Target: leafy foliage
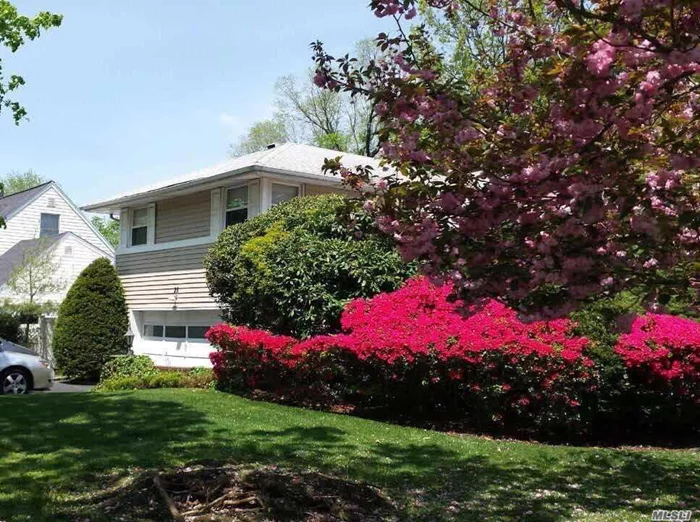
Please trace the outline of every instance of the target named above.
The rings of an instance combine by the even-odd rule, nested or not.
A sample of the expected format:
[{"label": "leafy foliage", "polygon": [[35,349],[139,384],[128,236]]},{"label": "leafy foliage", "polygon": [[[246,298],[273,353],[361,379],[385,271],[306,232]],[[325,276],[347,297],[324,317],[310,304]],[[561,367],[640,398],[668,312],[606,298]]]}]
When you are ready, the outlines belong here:
[{"label": "leafy foliage", "polygon": [[[33,19],[19,14],[16,8],[7,0],[0,0],[0,46],[4,46],[14,53],[25,43],[25,39],[33,40],[40,36],[42,30],[47,30],[51,28],[61,26],[62,16],[46,12],[40,12]],[[20,76],[12,74],[7,81],[2,77],[2,60],[0,60],[0,112],[5,108],[11,111],[16,125],[26,116],[27,112],[19,102],[13,100],[7,97],[25,83],[24,79]]]},{"label": "leafy foliage", "polygon": [[221,349],[211,357],[221,388],[237,390],[261,390],[295,403],[380,408],[412,418],[446,418],[483,431],[528,435],[605,440],[644,440],[691,436],[697,423],[698,380],[700,376],[700,322],[670,316],[646,315],[636,320],[631,334],[622,335],[606,358],[592,357],[589,340],[576,332],[576,324],[567,319],[523,323],[512,310],[493,300],[468,308],[460,301],[450,301],[450,286],[435,287],[425,279],[413,279],[400,290],[350,302],[342,315],[342,334],[316,336],[303,341],[248,328],[217,325],[207,333],[209,340]]},{"label": "leafy foliage", "polygon": [[105,363],[102,369],[100,379],[101,381],[117,377],[143,377],[155,374],[157,370],[151,358],[145,355],[127,355],[114,357]]},{"label": "leafy foliage", "polygon": [[60,369],[70,378],[89,380],[97,380],[106,362],[114,355],[126,354],[128,347],[126,335],[128,328],[127,308],[122,286],[116,271],[108,259],[100,257],[83,270],[73,284],[60,307],[56,323],[53,344],[54,355]]},{"label": "leafy foliage", "polygon": [[291,199],[244,223],[228,227],[220,236],[207,257],[207,277],[210,289],[224,310],[227,320],[257,328],[269,329],[278,333],[289,333],[304,337],[318,333],[337,331],[340,325],[340,315],[345,304],[353,298],[369,296],[396,288],[412,273],[412,268],[402,262],[391,241],[374,228],[370,219],[357,208],[348,210],[348,201],[338,194]]},{"label": "leafy foliage", "polygon": [[110,391],[166,388],[211,388],[214,382],[214,375],[211,369],[203,368],[196,368],[189,371],[163,371],[155,368],[143,371],[133,368],[134,372],[128,370],[115,373],[101,380],[99,384],[95,387],[95,391],[109,392]]},{"label": "leafy foliage", "polygon": [[8,341],[16,343],[20,341],[21,333],[21,322],[17,314],[4,310],[0,312],[0,338]]},{"label": "leafy foliage", "polygon": [[48,180],[31,169],[22,173],[13,171],[4,176],[1,180],[4,194],[5,196],[33,188],[46,182]]},{"label": "leafy foliage", "polygon": [[120,222],[112,219],[103,218],[99,216],[92,216],[91,221],[92,225],[103,235],[112,246],[116,248],[119,244],[120,236]]}]

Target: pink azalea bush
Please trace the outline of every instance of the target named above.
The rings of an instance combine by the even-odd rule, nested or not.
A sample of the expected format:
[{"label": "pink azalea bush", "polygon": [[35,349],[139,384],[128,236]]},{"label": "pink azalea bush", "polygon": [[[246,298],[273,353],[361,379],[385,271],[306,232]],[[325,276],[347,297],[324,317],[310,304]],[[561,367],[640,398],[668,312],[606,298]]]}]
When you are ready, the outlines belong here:
[{"label": "pink azalea bush", "polygon": [[700,401],[700,323],[691,319],[657,314],[646,314],[635,319],[631,328],[631,332],[620,336],[614,351],[622,358],[625,365],[640,379],[652,384],[674,387],[680,394],[693,396],[696,401]]},{"label": "pink azalea bush", "polygon": [[658,415],[676,411],[678,404],[697,408],[700,367],[700,325],[695,321],[663,315],[644,315],[634,322],[631,333],[620,336],[615,352],[630,371],[624,385],[615,383],[615,403],[603,412],[594,411],[601,398],[601,366],[588,352],[589,340],[573,333],[576,324],[567,319],[523,323],[513,310],[493,300],[469,305],[450,299],[450,285],[435,286],[425,278],[415,278],[396,291],[350,302],[342,313],[342,334],[317,336],[304,340],[228,324],[215,325],[206,336],[220,350],[210,355],[219,384],[225,390],[260,390],[290,403],[327,407],[333,405],[387,409],[394,413],[454,420],[480,430],[532,435],[577,436],[597,431],[593,424],[601,424],[605,432],[608,422],[636,425],[631,419],[622,420],[619,415],[637,415],[648,391]]}]

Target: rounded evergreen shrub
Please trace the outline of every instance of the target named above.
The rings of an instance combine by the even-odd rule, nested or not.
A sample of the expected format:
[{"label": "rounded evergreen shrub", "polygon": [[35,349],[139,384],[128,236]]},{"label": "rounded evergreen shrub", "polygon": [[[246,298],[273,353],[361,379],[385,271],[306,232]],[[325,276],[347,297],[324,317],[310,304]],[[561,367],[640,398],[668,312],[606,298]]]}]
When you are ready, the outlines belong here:
[{"label": "rounded evergreen shrub", "polygon": [[380,292],[395,290],[415,270],[402,261],[391,240],[376,229],[371,219],[354,203],[339,195],[325,195],[295,198],[243,223],[227,227],[210,251],[206,261],[207,277],[210,290],[224,310],[226,319],[233,323],[302,337],[339,330],[341,313],[345,304],[355,297],[370,297]]},{"label": "rounded evergreen shrub", "polygon": [[115,269],[107,258],[101,258],[96,260],[83,270],[70,289],[59,309],[53,340],[53,351],[59,368],[67,376],[74,379],[89,380],[97,380],[104,365],[113,355],[125,354],[128,349],[128,342],[125,336],[128,329],[127,307],[122,286]]}]

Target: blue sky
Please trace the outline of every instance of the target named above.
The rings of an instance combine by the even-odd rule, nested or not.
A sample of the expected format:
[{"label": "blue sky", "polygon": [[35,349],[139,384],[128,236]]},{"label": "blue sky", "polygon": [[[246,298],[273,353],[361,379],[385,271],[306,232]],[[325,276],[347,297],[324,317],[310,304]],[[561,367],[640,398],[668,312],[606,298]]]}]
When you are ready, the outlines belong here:
[{"label": "blue sky", "polygon": [[392,29],[389,21],[376,19],[367,7],[368,0],[231,0],[225,1],[179,0],[13,0],[24,15],[47,9],[64,15],[63,24],[10,56],[1,50],[6,73],[22,73],[27,83],[16,97],[29,111],[29,119],[16,128],[8,111],[0,114],[0,174],[31,169],[59,183],[79,206],[220,161],[228,155],[228,147],[252,122],[272,115],[274,81],[283,74],[301,74],[312,65],[308,43],[319,38],[333,54],[350,52],[355,41]]}]

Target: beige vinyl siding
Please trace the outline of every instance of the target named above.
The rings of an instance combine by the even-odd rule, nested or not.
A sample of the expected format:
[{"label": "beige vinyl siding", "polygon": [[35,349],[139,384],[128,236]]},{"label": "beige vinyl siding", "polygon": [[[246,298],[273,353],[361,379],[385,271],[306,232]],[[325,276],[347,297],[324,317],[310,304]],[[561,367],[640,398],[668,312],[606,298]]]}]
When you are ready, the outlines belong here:
[{"label": "beige vinyl siding", "polygon": [[55,214],[59,215],[59,233],[72,232],[104,252],[107,257],[111,257],[110,247],[102,240],[76,211],[54,187],[49,187],[46,191],[8,220],[6,228],[0,231],[0,254],[4,253],[21,240],[38,238],[40,234],[41,213]]},{"label": "beige vinyl siding", "polygon": [[183,310],[214,309],[218,308],[214,300],[209,294],[208,288],[206,283],[205,270],[201,268],[196,270],[182,270],[166,272],[125,275],[121,276],[127,303],[131,310]]},{"label": "beige vinyl siding", "polygon": [[304,194],[308,196],[317,195],[330,194],[334,194],[349,195],[353,193],[350,191],[344,190],[340,187],[333,187],[327,186],[306,184]]},{"label": "beige vinyl siding", "polygon": [[118,254],[116,260],[116,266],[124,287],[128,306],[134,310],[156,309],[160,310],[209,309],[217,309],[216,304],[209,294],[205,276],[204,259],[210,244],[131,254]]},{"label": "beige vinyl siding", "polygon": [[155,230],[155,244],[207,236],[210,235],[211,209],[211,191],[203,191],[197,193],[159,201],[156,205]]},{"label": "beige vinyl siding", "polygon": [[169,272],[183,270],[203,269],[205,256],[211,244],[200,245],[162,250],[127,254],[118,254],[116,258],[116,266],[120,275],[145,274],[160,272]]}]

